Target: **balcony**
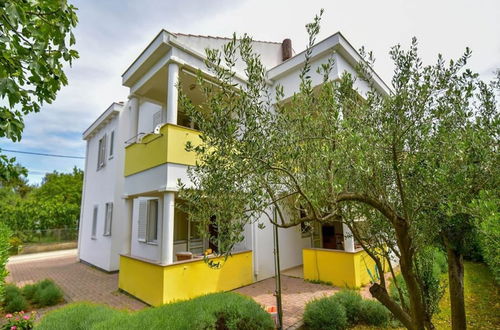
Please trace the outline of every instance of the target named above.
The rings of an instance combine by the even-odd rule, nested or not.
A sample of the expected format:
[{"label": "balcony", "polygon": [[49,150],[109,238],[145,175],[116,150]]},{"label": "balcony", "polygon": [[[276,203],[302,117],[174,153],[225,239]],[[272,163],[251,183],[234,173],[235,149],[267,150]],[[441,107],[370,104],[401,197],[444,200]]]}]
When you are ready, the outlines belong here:
[{"label": "balcony", "polygon": [[172,124],[165,124],[160,129],[159,135],[153,133],[143,136],[138,142],[128,145],[125,149],[125,160],[124,175],[129,176],[155,167],[167,163],[172,163],[186,165],[194,165],[196,161],[196,157],[195,153],[186,151],[185,146],[188,141],[195,145],[200,142],[200,132],[189,128]]}]

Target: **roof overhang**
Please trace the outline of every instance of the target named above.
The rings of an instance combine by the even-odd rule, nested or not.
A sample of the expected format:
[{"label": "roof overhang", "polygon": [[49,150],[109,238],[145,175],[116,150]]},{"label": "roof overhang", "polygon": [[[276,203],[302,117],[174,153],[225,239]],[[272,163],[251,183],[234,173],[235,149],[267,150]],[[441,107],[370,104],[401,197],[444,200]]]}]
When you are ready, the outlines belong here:
[{"label": "roof overhang", "polygon": [[124,105],[120,103],[113,102],[83,133],[83,140],[86,140],[93,136],[93,134],[104,126],[112,119],[119,114]]},{"label": "roof overhang", "polygon": [[[360,55],[355,49],[340,32],[338,32],[312,46],[311,58],[310,59],[311,62],[318,58],[325,56],[334,52],[339,54],[353,67],[364,61]],[[304,65],[305,61],[305,50],[268,71],[268,79],[272,80],[276,80],[286,75],[290,72]],[[390,93],[390,89],[371,67],[372,82],[379,93],[386,94]]]}]

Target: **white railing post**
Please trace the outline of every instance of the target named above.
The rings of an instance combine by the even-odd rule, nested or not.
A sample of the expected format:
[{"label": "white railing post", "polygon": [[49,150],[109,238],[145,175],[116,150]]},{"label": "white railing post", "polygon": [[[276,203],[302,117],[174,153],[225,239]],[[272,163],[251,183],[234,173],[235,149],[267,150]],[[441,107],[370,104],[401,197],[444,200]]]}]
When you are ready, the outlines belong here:
[{"label": "white railing post", "polygon": [[163,204],[162,231],[161,236],[162,240],[161,245],[161,264],[169,264],[173,263],[174,234],[174,225],[175,203],[175,192],[166,192],[163,197]]},{"label": "white railing post", "polygon": [[347,252],[354,252],[355,250],[354,242],[354,238],[351,231],[345,223],[342,223],[343,227],[344,245],[344,250]]}]

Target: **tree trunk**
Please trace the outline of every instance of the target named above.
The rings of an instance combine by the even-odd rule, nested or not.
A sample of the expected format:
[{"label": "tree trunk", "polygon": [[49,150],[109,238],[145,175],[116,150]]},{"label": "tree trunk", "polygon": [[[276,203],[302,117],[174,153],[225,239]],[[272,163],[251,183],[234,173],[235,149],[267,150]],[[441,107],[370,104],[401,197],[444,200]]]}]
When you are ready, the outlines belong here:
[{"label": "tree trunk", "polygon": [[369,290],[373,297],[383,304],[405,327],[411,330],[417,329],[412,321],[411,317],[402,309],[400,305],[395,302],[388,294],[386,289],[381,286],[377,283],[373,283]]},{"label": "tree trunk", "polygon": [[411,316],[415,329],[421,330],[425,329],[426,311],[424,304],[422,290],[418,282],[417,276],[414,269],[414,259],[415,257],[412,248],[412,241],[409,233],[409,229],[407,223],[400,223],[395,226],[398,247],[400,250],[400,259],[399,261],[402,275],[405,281],[407,287],[409,298]]},{"label": "tree trunk", "polygon": [[449,244],[445,243],[447,251],[448,259],[449,290],[451,308],[452,330],[466,330],[466,317],[464,293],[464,272],[463,257],[459,252],[452,248]]}]

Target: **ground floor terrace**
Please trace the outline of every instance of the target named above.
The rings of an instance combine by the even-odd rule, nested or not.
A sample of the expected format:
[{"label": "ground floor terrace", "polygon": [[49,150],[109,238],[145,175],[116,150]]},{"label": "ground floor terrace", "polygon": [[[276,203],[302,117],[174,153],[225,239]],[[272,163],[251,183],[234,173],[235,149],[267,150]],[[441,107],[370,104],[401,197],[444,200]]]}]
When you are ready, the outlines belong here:
[{"label": "ground floor terrace", "polygon": [[[129,252],[120,254],[119,271],[119,288],[146,303],[155,306],[175,301],[194,298],[204,294],[232,290],[275,276],[274,259],[273,230],[270,224],[263,229],[257,228],[258,223],[249,224],[244,228],[244,240],[233,249],[231,257],[226,259],[216,257],[217,239],[203,239],[196,224],[190,223],[175,192],[166,192],[135,197],[129,200],[132,211],[132,223]],[[283,271],[298,270],[294,276],[310,281],[342,287],[358,288],[375,280],[376,272],[374,263],[355,241],[347,226],[339,222],[311,227],[305,226],[278,230],[280,245],[280,266]],[[210,225],[209,231],[212,238],[217,237],[217,227]],[[217,267],[208,267],[207,258],[220,265]]]},{"label": "ground floor terrace", "polygon": [[[120,291],[118,287],[119,282],[117,273],[107,273],[86,264],[78,262],[75,249],[61,253],[57,252],[33,255],[27,255],[20,258],[14,258],[9,262],[8,267],[10,274],[7,281],[21,287],[46,278],[54,280],[63,290],[66,303],[85,301],[105,304],[119,309],[136,310],[148,307],[148,305]],[[339,288],[327,285],[311,283],[296,277],[283,275],[281,278],[285,329],[299,325],[307,302],[314,299],[334,294]],[[235,289],[234,291],[253,298],[257,302],[265,307],[276,306],[275,289],[275,281],[273,277]],[[61,306],[55,306],[50,309],[54,309]],[[43,317],[44,311],[41,311]]]}]

